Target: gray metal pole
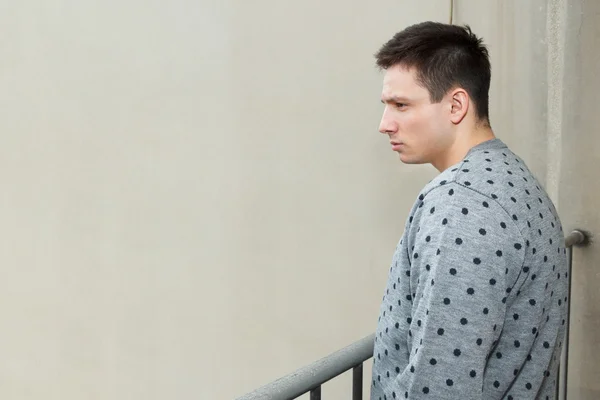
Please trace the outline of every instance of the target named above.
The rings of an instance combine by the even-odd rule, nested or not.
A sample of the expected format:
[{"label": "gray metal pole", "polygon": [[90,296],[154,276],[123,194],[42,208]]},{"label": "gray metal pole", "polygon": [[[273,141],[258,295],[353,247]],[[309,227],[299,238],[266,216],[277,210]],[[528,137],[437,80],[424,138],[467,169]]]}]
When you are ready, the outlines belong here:
[{"label": "gray metal pole", "polygon": [[284,400],[293,399],[301,395],[331,379],[362,363],[372,357],[373,351],[375,334],[372,334],[332,354],[256,390],[243,396],[238,398],[238,400]]}]

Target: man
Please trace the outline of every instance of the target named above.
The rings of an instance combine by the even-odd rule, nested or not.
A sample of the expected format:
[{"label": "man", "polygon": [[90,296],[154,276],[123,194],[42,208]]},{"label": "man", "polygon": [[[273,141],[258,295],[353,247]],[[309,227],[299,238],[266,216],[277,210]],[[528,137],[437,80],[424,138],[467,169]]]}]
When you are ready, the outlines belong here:
[{"label": "man", "polygon": [[564,331],[568,285],[565,243],[561,224],[551,200],[523,161],[494,136],[488,117],[488,94],[491,73],[487,49],[469,28],[427,22],[411,26],[397,34],[376,53],[377,65],[384,70],[382,101],[385,105],[379,131],[388,136],[392,148],[403,162],[409,164],[431,163],[440,173],[420,193],[410,212],[403,235],[394,254],[376,331],[371,398],[375,400],[399,399],[553,399]]}]

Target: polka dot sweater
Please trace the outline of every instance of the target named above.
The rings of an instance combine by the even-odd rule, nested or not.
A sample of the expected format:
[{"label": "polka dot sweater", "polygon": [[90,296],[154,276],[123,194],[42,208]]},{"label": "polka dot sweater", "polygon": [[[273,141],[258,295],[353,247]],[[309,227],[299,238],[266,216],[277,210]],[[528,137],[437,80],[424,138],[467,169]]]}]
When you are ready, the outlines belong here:
[{"label": "polka dot sweater", "polygon": [[562,227],[553,204],[539,183],[521,159],[509,150],[501,140],[493,139],[473,147],[461,162],[448,168],[425,186],[411,210],[404,232],[394,254],[376,331],[371,396],[371,400],[410,399],[519,399],[553,399],[565,326],[568,284],[566,253]]}]

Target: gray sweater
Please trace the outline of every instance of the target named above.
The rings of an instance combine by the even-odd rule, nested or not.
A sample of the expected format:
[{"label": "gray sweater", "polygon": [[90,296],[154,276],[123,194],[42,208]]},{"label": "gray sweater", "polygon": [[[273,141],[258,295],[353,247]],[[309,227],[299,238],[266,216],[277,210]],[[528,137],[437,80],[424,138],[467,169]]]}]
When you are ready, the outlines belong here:
[{"label": "gray sweater", "polygon": [[568,292],[567,262],[563,230],[555,208],[545,191],[520,158],[510,151],[500,139],[493,139],[473,147],[462,161],[444,171],[425,186],[411,210],[404,232],[394,254],[380,311],[375,344],[371,396],[371,400],[412,399],[516,399],[553,399],[564,332]]}]

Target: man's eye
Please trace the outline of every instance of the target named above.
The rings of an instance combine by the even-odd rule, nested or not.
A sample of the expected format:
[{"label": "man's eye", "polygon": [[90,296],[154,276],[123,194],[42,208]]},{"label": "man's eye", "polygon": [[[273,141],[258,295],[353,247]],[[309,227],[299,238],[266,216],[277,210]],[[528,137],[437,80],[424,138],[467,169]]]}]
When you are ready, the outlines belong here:
[{"label": "man's eye", "polygon": [[402,108],[406,107],[406,104],[404,103],[396,103],[396,105],[398,108]]}]

